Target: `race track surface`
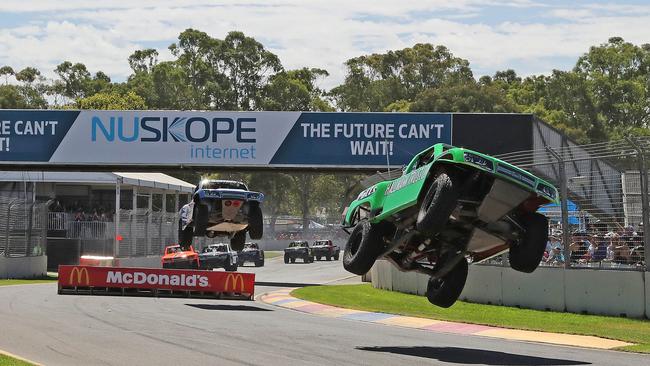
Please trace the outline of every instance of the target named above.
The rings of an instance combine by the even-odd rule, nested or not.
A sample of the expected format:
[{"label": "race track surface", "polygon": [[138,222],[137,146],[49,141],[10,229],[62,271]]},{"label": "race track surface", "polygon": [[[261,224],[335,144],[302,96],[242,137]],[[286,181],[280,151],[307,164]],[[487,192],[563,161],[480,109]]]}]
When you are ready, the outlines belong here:
[{"label": "race track surface", "polygon": [[[257,302],[175,298],[119,297],[56,295],[56,284],[0,287],[0,349],[46,365],[332,365],[646,365],[650,356],[637,354],[566,347],[439,333],[346,320],[320,317],[279,308]],[[349,277],[338,262],[299,263],[287,265],[277,258],[268,261],[265,268],[244,267],[239,270],[257,272],[257,295],[282,288],[322,283]]]}]

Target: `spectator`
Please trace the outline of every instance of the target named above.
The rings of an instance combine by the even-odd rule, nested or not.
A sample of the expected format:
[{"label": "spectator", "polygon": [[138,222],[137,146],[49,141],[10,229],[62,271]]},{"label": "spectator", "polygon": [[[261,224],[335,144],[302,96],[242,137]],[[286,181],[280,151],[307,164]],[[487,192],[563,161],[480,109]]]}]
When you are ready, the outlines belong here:
[{"label": "spectator", "polygon": [[591,244],[586,233],[584,232],[575,232],[572,236],[572,242],[569,247],[570,251],[570,261],[574,263],[583,262],[585,261],[585,257],[588,249]]},{"label": "spectator", "polygon": [[625,243],[621,242],[619,235],[615,233],[608,233],[609,237],[613,245],[614,249],[614,255],[613,262],[621,264],[626,264],[630,263],[630,250],[629,246]]},{"label": "spectator", "polygon": [[594,237],[593,239],[596,244],[591,258],[593,262],[599,262],[604,260],[607,256],[607,247],[608,241],[603,237],[598,236],[600,237]]},{"label": "spectator", "polygon": [[548,256],[547,263],[552,264],[562,264],[566,261],[565,260],[562,248],[560,245],[555,245],[552,249]]}]

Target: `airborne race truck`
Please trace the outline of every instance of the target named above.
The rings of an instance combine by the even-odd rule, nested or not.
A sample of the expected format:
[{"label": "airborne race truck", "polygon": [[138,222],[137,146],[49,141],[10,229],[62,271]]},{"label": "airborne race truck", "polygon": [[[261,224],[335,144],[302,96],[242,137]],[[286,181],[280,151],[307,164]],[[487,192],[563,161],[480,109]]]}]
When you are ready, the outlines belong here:
[{"label": "airborne race truck", "polygon": [[394,180],[380,182],[361,192],[348,208],[343,224],[344,230],[352,229],[344,252],[343,263],[346,270],[361,275],[369,271],[377,258],[384,257],[402,271],[417,271],[430,276],[427,289],[427,298],[433,304],[448,308],[457,300],[465,284],[468,272],[468,261],[474,264],[509,250],[510,267],[518,271],[529,273],[536,269],[543,255],[548,236],[548,219],[536,211],[541,205],[558,201],[558,192],[554,186],[524,170],[485,154],[444,144],[437,144],[416,155],[404,169],[402,176]]}]

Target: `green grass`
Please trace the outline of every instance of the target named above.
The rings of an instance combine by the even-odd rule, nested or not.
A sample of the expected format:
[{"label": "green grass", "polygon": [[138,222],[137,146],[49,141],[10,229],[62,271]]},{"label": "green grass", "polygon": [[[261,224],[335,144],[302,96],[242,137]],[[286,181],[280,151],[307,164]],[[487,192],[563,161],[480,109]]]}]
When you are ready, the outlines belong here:
[{"label": "green grass", "polygon": [[281,251],[264,251],[265,259],[269,259],[281,256],[284,253]]},{"label": "green grass", "polygon": [[49,283],[53,282],[57,280],[57,276],[52,274],[48,274],[47,276],[30,279],[4,279],[0,280],[0,286],[15,285],[32,284],[45,283]]},{"label": "green grass", "polygon": [[0,354],[0,366],[30,366],[34,364],[27,362],[20,360],[14,358],[3,354]]},{"label": "green grass", "polygon": [[635,343],[635,345],[621,348],[628,351],[650,353],[650,321],[624,318],[533,310],[510,307],[459,302],[447,309],[431,305],[425,297],[376,289],[368,284],[356,285],[318,286],[300,288],[292,292],[293,296],[306,300],[331,305],[360,310],[379,312],[435,319],[495,326],[509,328],[595,336]]}]

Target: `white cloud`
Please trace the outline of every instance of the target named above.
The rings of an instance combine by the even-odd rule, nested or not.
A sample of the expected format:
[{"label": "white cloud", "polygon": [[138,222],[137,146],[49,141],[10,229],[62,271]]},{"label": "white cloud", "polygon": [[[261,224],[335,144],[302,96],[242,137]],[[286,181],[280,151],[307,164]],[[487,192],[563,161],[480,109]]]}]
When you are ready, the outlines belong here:
[{"label": "white cloud", "polygon": [[[159,47],[162,59],[170,57],[165,47],[174,41],[180,32],[189,27],[202,30],[217,38],[223,38],[229,30],[239,30],[259,40],[279,56],[286,68],[319,67],[327,69],[331,75],[322,86],[329,88],[341,82],[344,75],[343,62],[352,57],[371,52],[380,52],[412,46],[416,41],[447,45],[455,55],[468,59],[474,69],[489,73],[515,65],[524,65],[516,70],[523,74],[547,72],[554,68],[567,68],[557,61],[568,57],[576,58],[592,45],[601,43],[615,35],[637,44],[650,42],[650,6],[619,6],[615,9],[606,4],[588,4],[573,8],[523,0],[501,1],[482,0],[448,1],[443,0],[359,1],[336,0],[263,2],[255,1],[244,2],[196,0],[175,1],[165,0],[119,1],[107,0],[100,3],[76,0],[62,1],[28,1],[4,0],[0,5],[0,12],[27,20],[22,26],[11,28],[0,28],[0,64],[9,64],[17,68],[34,65],[50,75],[54,66],[64,60],[85,63],[91,71],[101,70],[121,81],[130,73],[126,59],[132,51],[153,44],[166,46]],[[523,18],[536,20],[517,20],[522,12],[530,16]],[[497,20],[493,14],[497,9],[500,15]]]}]

